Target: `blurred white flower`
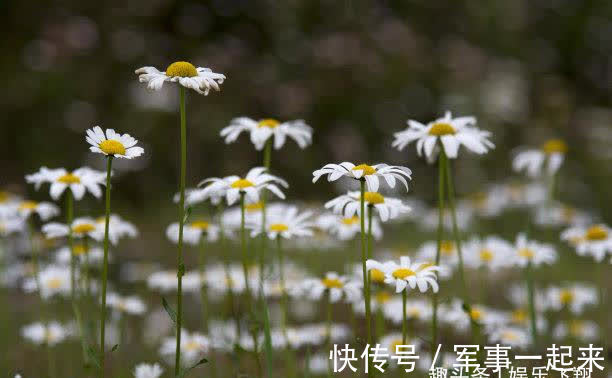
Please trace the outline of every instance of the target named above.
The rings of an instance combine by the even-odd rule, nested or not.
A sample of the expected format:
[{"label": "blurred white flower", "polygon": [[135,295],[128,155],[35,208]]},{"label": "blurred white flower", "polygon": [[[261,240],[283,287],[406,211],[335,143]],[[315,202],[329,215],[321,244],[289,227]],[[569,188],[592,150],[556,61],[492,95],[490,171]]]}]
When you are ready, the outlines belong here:
[{"label": "blurred white flower", "polygon": [[547,265],[551,265],[555,263],[558,257],[553,245],[541,243],[536,241],[528,240],[524,233],[520,233],[517,237],[515,242],[513,258],[515,263],[520,267],[524,267],[530,264],[536,267],[546,264]]},{"label": "blurred white flower", "polygon": [[38,202],[26,200],[18,203],[17,208],[17,212],[21,217],[25,219],[29,218],[33,214],[37,214],[42,221],[46,221],[51,218],[58,215],[60,212],[59,208],[55,204],[48,202]]},{"label": "blurred white flower", "polygon": [[493,343],[497,343],[505,346],[509,346],[515,348],[523,349],[529,346],[530,338],[528,332],[524,329],[516,327],[507,326],[503,327],[498,327],[489,331],[488,338],[489,342]]},{"label": "blurred white flower", "polygon": [[[269,239],[275,239],[279,237],[286,239],[290,239],[298,237],[307,237],[313,234],[312,228],[313,224],[310,220],[312,213],[308,211],[300,213],[297,207],[293,206],[279,206],[266,211],[266,227],[265,231],[266,235]],[[251,229],[251,237],[255,237],[262,233],[262,217],[257,217],[256,221],[252,221],[247,224],[247,228]]]},{"label": "blurred white flower", "polygon": [[347,302],[352,302],[361,297],[362,288],[361,283],[348,277],[339,275],[335,272],[327,272],[324,278],[309,278],[289,287],[288,292],[295,297],[300,297],[304,296],[313,300],[320,300],[324,295],[328,295],[330,302],[335,303],[343,299]]},{"label": "blurred white flower", "polygon": [[608,254],[612,253],[612,230],[606,225],[602,224],[598,224],[588,227],[576,226],[563,231],[561,235],[561,239],[571,244],[576,250],[577,254],[584,256],[591,256],[598,262],[603,261]]},{"label": "blurred white flower", "polygon": [[475,237],[464,243],[462,251],[465,266],[475,269],[485,267],[493,271],[511,266],[513,262],[512,258],[514,250],[512,245],[508,242],[496,236],[489,236],[483,239]]},{"label": "blurred white flower", "polygon": [[[427,301],[419,299],[409,299],[406,303],[406,311],[407,319],[421,321],[429,321],[432,314],[432,310],[431,303]],[[383,305],[383,313],[386,319],[390,320],[395,324],[402,324],[403,320],[403,304],[401,298],[396,297]]]},{"label": "blurred white flower", "polygon": [[[351,240],[360,233],[360,219],[358,216],[346,217],[330,213],[320,215],[315,221],[316,226],[322,230],[323,230],[343,241]],[[375,239],[381,239],[383,234],[382,228],[377,218],[372,219],[372,234]]]},{"label": "blurred white flower", "polygon": [[270,118],[257,121],[246,117],[239,117],[231,120],[230,125],[221,130],[220,136],[224,138],[227,144],[234,142],[243,131],[249,133],[251,142],[254,144],[257,150],[262,150],[268,140],[272,137],[274,138],[274,149],[280,149],[284,145],[287,137],[292,139],[303,149],[312,143],[312,128],[306,124],[304,120],[300,120],[281,122]]},{"label": "blurred white flower", "polygon": [[69,226],[65,224],[54,222],[43,225],[42,230],[46,238],[53,238],[66,237],[71,233],[73,237],[78,238],[89,237],[95,240],[99,241],[103,240],[103,233],[100,233],[100,226],[92,217],[81,217],[73,220],[72,224]]},{"label": "blurred white flower", "polygon": [[544,175],[554,175],[560,168],[564,160],[568,148],[566,143],[562,140],[558,139],[552,139],[547,141],[538,149],[529,149],[518,153],[514,158],[512,164],[513,169],[517,172],[521,172],[525,171],[529,177],[534,178]]},{"label": "blurred white flower", "polygon": [[43,183],[50,183],[50,195],[53,200],[58,200],[62,194],[67,188],[70,189],[73,195],[75,200],[81,200],[87,191],[97,198],[101,198],[102,192],[100,186],[105,184],[106,173],[94,170],[87,167],[83,167],[71,172],[63,168],[52,169],[42,166],[38,172],[25,176],[26,182],[34,184],[37,191]]},{"label": "blurred white flower", "polygon": [[545,293],[546,301],[549,310],[559,311],[565,308],[569,309],[570,312],[576,315],[582,314],[587,306],[595,306],[598,302],[597,290],[595,288],[581,284],[575,283],[573,284],[564,284],[561,286],[548,288]]},{"label": "blurred white flower", "polygon": [[211,69],[200,67],[196,68],[192,63],[181,61],[172,63],[168,66],[165,72],[161,72],[154,67],[146,66],[138,69],[134,72],[139,75],[139,82],[147,84],[147,89],[158,91],[162,89],[164,82],[175,82],[184,87],[195,90],[198,94],[208,95],[210,89],[220,90],[219,85],[223,83],[226,77],[222,74],[214,73]]},{"label": "blurred white flower", "polygon": [[[193,245],[198,245],[201,241],[202,237],[204,236],[208,242],[214,242],[218,240],[220,231],[219,226],[203,220],[196,220],[184,224],[183,229],[183,241],[188,244]],[[174,243],[178,243],[179,231],[179,223],[171,223],[166,230],[166,237]]]},{"label": "blurred white flower", "polygon": [[106,305],[111,308],[120,312],[129,314],[134,315],[143,315],[146,311],[147,307],[143,300],[136,296],[122,296],[116,293],[108,293],[106,300]]},{"label": "blurred white flower", "polygon": [[63,341],[68,337],[68,333],[65,327],[53,320],[46,325],[42,323],[34,323],[26,326],[21,329],[21,335],[29,341],[37,345],[43,345],[54,346]]},{"label": "blurred white flower", "polygon": [[136,365],[134,369],[134,378],[159,378],[163,373],[163,368],[157,363],[151,364],[145,363],[141,363]]},{"label": "blurred white flower", "polygon": [[[210,345],[209,339],[205,336],[196,332],[190,333],[185,330],[181,330],[180,356],[181,358],[181,366],[191,366],[202,358],[209,351]],[[170,363],[174,363],[175,359],[176,345],[176,339],[173,337],[169,337],[164,340],[158,352]]]},{"label": "blurred white flower", "polygon": [[566,322],[559,322],[553,330],[553,337],[556,339],[564,339],[568,337],[582,341],[594,341],[600,339],[600,329],[597,323],[593,321],[585,320],[573,319]]},{"label": "blurred white flower", "polygon": [[[72,252],[76,257],[79,264],[99,265],[103,260],[103,249],[99,247],[94,247],[86,246],[81,243],[73,243]],[[58,249],[55,255],[55,260],[58,264],[67,265],[71,263],[71,254],[70,247],[66,246]]]},{"label": "blurred white flower", "polygon": [[[39,271],[38,276],[38,282],[34,277],[26,279],[23,284],[23,289],[27,292],[34,292],[40,290],[40,294],[42,298],[47,299],[57,295],[66,296],[70,294],[71,290],[71,280],[70,269],[66,267],[50,265]],[[37,286],[40,282],[40,288]]]}]

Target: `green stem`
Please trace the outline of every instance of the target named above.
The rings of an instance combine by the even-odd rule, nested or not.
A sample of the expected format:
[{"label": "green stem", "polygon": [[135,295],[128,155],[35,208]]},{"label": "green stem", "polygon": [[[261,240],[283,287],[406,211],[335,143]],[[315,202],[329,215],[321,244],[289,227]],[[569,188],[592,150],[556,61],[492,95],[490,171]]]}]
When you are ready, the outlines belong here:
[{"label": "green stem", "polygon": [[177,259],[177,317],[175,363],[175,376],[180,375],[181,366],[180,366],[182,318],[182,277],[184,273],[183,252],[184,204],[185,200],[186,162],[187,164],[186,138],[186,127],[185,88],[179,85],[180,109],[180,133],[181,163],[179,189],[180,194],[178,207],[179,227]]},{"label": "green stem", "polygon": [[531,263],[528,263],[525,270],[526,276],[527,287],[528,295],[528,302],[530,319],[531,327],[531,333],[534,350],[537,350],[538,345],[537,328],[536,312],[535,308],[534,295],[533,268]]},{"label": "green stem", "polygon": [[601,344],[603,348],[603,352],[602,355],[606,356],[608,355],[607,334],[608,336],[609,315],[606,306],[606,281],[607,277],[609,277],[606,273],[606,268],[609,266],[603,261],[601,262],[596,262],[597,265],[599,289],[599,301],[600,323]]},{"label": "green stem", "polygon": [[106,193],[105,200],[105,226],[103,250],[104,252],[102,278],[102,293],[101,291],[102,299],[101,308],[100,331],[100,363],[101,367],[100,372],[100,377],[105,377],[105,333],[106,311],[106,297],[107,287],[108,265],[109,233],[110,208],[111,194],[111,173],[113,156],[109,155],[107,159]]},{"label": "green stem", "polygon": [[[202,321],[203,333],[207,334],[208,328],[208,313],[207,309],[208,301],[207,297],[206,286],[203,281],[200,286],[201,307],[202,315],[201,313]],[[205,273],[205,262],[206,258],[205,253],[205,235],[202,235],[199,245],[200,246],[198,255],[199,259],[200,270],[200,274],[203,280]]]},{"label": "green stem", "polygon": [[[267,213],[266,209],[267,205],[267,195],[266,191],[261,191],[261,200],[262,204],[261,213],[262,220],[261,227],[261,243],[259,253],[259,271],[260,287],[262,290],[260,290],[260,295],[263,295],[263,285],[264,280],[265,276],[265,253],[267,241],[266,238],[266,219]],[[271,165],[272,139],[273,138],[269,138],[265,143],[263,160],[263,165],[269,173]]]},{"label": "green stem", "polygon": [[368,273],[366,266],[366,251],[367,243],[366,239],[365,218],[365,179],[360,179],[360,190],[361,194],[360,199],[360,216],[361,238],[362,269],[363,277],[363,286],[365,306],[366,325],[367,333],[367,344],[372,344],[371,323],[370,296]]},{"label": "green stem", "polygon": [[68,226],[68,237],[67,235],[68,246],[70,253],[70,266],[71,286],[70,295],[73,311],[77,324],[82,349],[83,361],[87,364],[87,347],[84,334],[80,309],[76,299],[77,292],[76,273],[76,258],[74,251],[72,228],[72,224],[74,216],[74,202],[73,195],[71,190],[66,190],[66,222]]},{"label": "green stem", "polygon": [[251,292],[250,293],[248,274],[248,255],[246,241],[245,215],[245,192],[240,191],[240,196],[241,217],[240,230],[240,238],[242,257],[242,264],[247,298],[250,298]]},{"label": "green stem", "polygon": [[235,321],[237,338],[240,339],[241,336],[240,325],[237,312],[235,308],[234,299],[234,294],[232,286],[232,279],[230,273],[230,259],[227,253],[227,246],[226,241],[225,228],[223,220],[223,205],[221,201],[218,207],[219,219],[220,235],[221,253],[224,259],[224,265],[225,273],[227,284],[227,295],[229,299],[229,303],[231,314]]},{"label": "green stem", "polygon": [[407,338],[407,311],[406,307],[407,297],[407,289],[405,288],[402,292],[402,309],[403,313],[402,330],[402,344],[406,346]]},{"label": "green stem", "polygon": [[[437,237],[437,245],[435,261],[435,265],[439,266],[440,262],[442,241],[444,232],[444,188],[445,182],[444,178],[446,161],[446,155],[442,147],[441,150],[438,162],[438,222]],[[432,315],[432,350],[437,349],[438,339],[438,293],[434,293],[432,297],[432,306],[433,310]]]},{"label": "green stem", "polygon": [[454,237],[458,255],[458,268],[461,285],[461,289],[463,293],[464,302],[469,305],[470,301],[465,278],[462,251],[460,235],[457,222],[454,189],[452,176],[449,162],[445,162],[446,176],[446,180],[448,196],[449,205],[451,213],[453,236]]},{"label": "green stem", "polygon": [[[326,340],[327,350],[330,351],[332,350],[331,341],[331,336],[332,314],[332,308],[331,295],[328,290],[326,297],[327,316],[326,321]],[[331,361],[328,361],[328,377],[332,377],[332,368]]]}]

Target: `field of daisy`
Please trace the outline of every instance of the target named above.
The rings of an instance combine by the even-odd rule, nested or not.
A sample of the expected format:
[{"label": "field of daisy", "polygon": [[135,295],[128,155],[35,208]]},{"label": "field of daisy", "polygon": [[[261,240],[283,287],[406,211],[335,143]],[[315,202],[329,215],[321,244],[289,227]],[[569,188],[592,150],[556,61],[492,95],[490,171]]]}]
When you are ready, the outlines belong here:
[{"label": "field of daisy", "polygon": [[[611,324],[612,205],[609,196],[612,136],[609,75],[600,70],[609,52],[604,45],[605,5],[584,9],[586,21],[568,26],[578,10],[567,4],[554,4],[554,16],[545,7],[527,2],[493,1],[494,9],[476,10],[465,0],[460,16],[447,14],[448,5],[291,2],[264,6],[263,2],[147,3],[134,1],[101,10],[68,6],[30,15],[37,28],[14,21],[27,10],[23,4],[9,4],[4,15],[14,37],[12,48],[20,53],[3,59],[14,74],[0,103],[5,113],[0,190],[0,377],[69,378],[252,377],[262,378],[349,377],[609,377]],[[561,42],[532,25],[558,27],[570,36],[600,33],[589,42]],[[422,22],[433,17],[445,25],[439,28]],[[125,21],[114,17],[123,8]]]}]

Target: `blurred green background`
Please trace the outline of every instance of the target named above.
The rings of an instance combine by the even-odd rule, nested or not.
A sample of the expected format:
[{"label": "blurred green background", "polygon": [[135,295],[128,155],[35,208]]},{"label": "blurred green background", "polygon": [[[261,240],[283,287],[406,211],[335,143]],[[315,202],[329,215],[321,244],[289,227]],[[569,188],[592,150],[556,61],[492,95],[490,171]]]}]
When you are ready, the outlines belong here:
[{"label": "blurred green background", "polygon": [[149,64],[163,70],[171,61],[186,60],[228,75],[221,92],[204,97],[191,92],[188,98],[189,165],[187,182],[193,185],[205,177],[243,172],[262,161],[245,135],[236,144],[225,147],[217,133],[234,117],[244,115],[255,118],[274,117],[283,120],[302,118],[314,127],[314,145],[302,152],[291,142],[273,157],[273,170],[292,184],[290,198],[327,199],[330,195],[327,185],[310,185],[311,171],[330,161],[356,161],[400,163],[414,169],[413,191],[427,199],[431,195],[432,173],[410,148],[401,153],[390,148],[393,132],[403,129],[408,118],[426,122],[448,109],[460,115],[476,114],[481,128],[492,130],[497,149],[483,158],[463,158],[457,169],[460,194],[477,190],[484,182],[509,177],[511,149],[523,144],[536,146],[549,137],[562,137],[570,143],[569,160],[562,172],[561,198],[588,209],[598,209],[609,221],[611,206],[606,188],[612,174],[612,112],[610,108],[612,79],[612,3],[603,1],[532,0],[452,1],[206,1],[133,0],[98,2],[2,2],[0,7],[5,36],[0,43],[5,54],[0,61],[4,89],[0,95],[2,185],[23,193],[23,176],[41,166],[74,168],[86,164],[103,169],[103,160],[89,153],[84,138],[85,130],[95,124],[129,133],[142,141],[147,158],[116,165],[120,189],[114,196],[116,209],[141,212],[169,204],[168,198],[176,189],[178,170],[178,136],[177,89],[169,84],[162,93],[150,94],[139,82],[133,70]]}]

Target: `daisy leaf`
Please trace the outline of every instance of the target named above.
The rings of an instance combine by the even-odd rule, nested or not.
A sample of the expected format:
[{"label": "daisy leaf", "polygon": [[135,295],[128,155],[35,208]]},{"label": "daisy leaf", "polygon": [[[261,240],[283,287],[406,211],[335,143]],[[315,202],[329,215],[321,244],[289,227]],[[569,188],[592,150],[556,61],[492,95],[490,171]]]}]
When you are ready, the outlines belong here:
[{"label": "daisy leaf", "polygon": [[174,326],[176,326],[176,313],[174,310],[168,303],[164,297],[162,297],[162,304],[164,308],[168,314],[172,321]]}]

